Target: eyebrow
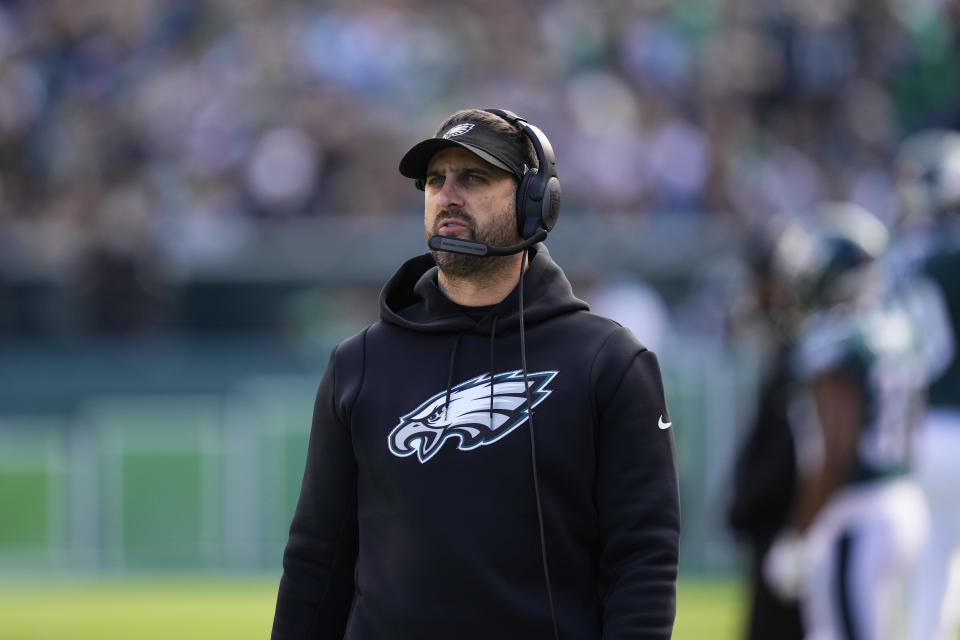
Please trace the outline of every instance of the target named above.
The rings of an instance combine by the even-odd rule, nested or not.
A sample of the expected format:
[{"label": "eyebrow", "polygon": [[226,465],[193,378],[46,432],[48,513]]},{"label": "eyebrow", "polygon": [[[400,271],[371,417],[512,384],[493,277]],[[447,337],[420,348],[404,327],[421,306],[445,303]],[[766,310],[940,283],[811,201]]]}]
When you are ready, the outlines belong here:
[{"label": "eyebrow", "polygon": [[[450,168],[450,172],[458,174],[471,173],[475,173],[490,177],[494,175],[492,171],[481,165],[465,165],[463,166],[454,166]],[[431,169],[426,172],[426,177],[435,176],[441,176],[445,173],[437,169]]]}]

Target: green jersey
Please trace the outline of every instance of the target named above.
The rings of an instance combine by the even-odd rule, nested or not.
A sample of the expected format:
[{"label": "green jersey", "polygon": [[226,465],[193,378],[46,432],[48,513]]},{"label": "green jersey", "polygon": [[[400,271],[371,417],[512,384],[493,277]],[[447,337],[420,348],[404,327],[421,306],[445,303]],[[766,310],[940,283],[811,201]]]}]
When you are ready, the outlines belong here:
[{"label": "green jersey", "polygon": [[856,312],[842,312],[835,309],[812,316],[802,332],[797,352],[796,369],[807,399],[806,426],[801,427],[799,444],[807,450],[812,447],[802,439],[817,439],[819,432],[809,393],[809,385],[817,376],[841,371],[855,380],[860,391],[862,421],[855,460],[847,477],[848,484],[902,473],[908,469],[911,433],[923,399],[923,364],[917,332],[908,314],[898,308],[878,308]]},{"label": "green jersey", "polygon": [[931,382],[928,394],[928,400],[931,407],[946,407],[960,410],[960,333],[960,247],[936,249],[926,261],[924,267],[924,274],[938,289],[944,304],[949,320],[952,349],[946,365]]}]

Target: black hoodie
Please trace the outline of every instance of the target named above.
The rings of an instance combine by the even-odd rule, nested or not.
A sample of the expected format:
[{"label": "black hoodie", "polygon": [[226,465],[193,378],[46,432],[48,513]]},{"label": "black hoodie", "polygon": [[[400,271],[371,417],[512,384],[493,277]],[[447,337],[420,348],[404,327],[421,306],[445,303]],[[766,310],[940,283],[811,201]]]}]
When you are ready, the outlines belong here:
[{"label": "black hoodie", "polygon": [[[273,631],[273,639],[546,639],[554,636],[543,561],[531,451],[535,451],[549,578],[559,636],[564,639],[670,638],[675,612],[679,519],[676,455],[656,357],[617,323],[590,313],[542,244],[536,246],[524,282],[524,323],[529,396],[525,393],[517,290],[476,320],[441,293],[433,259],[428,253],[405,263],[380,294],[381,320],[336,347],[318,391],[302,489],[285,552]],[[532,402],[535,442],[531,442],[528,411]]]}]

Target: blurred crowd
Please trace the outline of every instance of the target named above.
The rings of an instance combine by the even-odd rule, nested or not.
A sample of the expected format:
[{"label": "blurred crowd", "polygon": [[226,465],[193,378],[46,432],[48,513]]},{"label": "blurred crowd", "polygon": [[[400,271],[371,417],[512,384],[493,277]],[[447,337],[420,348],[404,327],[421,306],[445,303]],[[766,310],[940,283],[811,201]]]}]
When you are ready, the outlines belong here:
[{"label": "blurred crowd", "polygon": [[539,125],[554,142],[562,178],[566,215],[643,216],[649,212],[718,217],[745,224],[778,210],[804,208],[828,198],[852,200],[888,220],[893,210],[891,154],[905,134],[928,126],[960,126],[960,3],[947,0],[621,0],[544,2],[385,0],[375,3],[286,0],[1,0],[0,5],[0,278],[12,262],[29,262],[89,289],[110,278],[103,291],[143,290],[154,269],[219,262],[241,247],[260,221],[316,216],[417,214],[420,196],[396,172],[397,161],[408,144],[426,135],[446,114],[468,105],[509,107]]}]

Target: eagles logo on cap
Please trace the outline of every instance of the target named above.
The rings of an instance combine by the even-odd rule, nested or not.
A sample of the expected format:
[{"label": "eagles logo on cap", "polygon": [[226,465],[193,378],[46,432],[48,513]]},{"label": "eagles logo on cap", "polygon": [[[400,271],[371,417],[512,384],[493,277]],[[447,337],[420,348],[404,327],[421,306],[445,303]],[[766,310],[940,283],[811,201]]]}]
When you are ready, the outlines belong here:
[{"label": "eagles logo on cap", "polygon": [[400,163],[400,173],[415,180],[424,180],[431,157],[437,152],[450,147],[459,147],[467,150],[494,166],[510,173],[518,179],[522,178],[527,168],[524,153],[524,147],[481,122],[460,122],[450,126],[447,130],[433,138],[426,139],[415,145],[405,154]]},{"label": "eagles logo on cap", "polygon": [[441,136],[444,139],[448,139],[457,136],[461,135],[468,132],[476,126],[472,123],[464,123],[455,126],[450,129]]}]

